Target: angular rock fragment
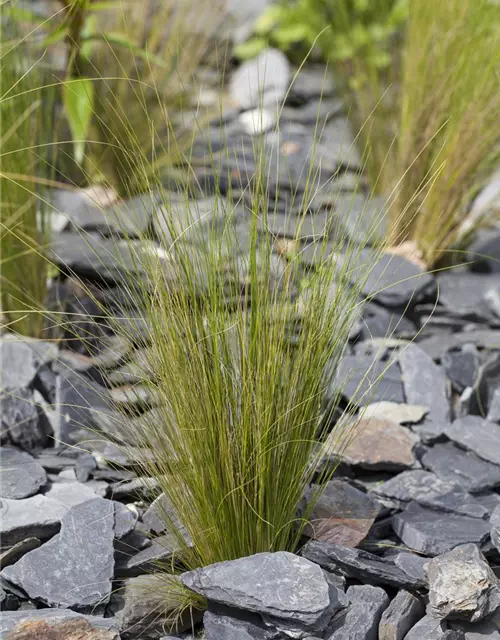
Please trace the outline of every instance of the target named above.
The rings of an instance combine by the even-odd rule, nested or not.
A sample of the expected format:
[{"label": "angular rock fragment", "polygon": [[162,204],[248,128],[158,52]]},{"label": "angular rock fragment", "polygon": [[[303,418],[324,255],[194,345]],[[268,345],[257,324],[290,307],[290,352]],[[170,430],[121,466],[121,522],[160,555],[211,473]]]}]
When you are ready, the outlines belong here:
[{"label": "angular rock fragment", "polygon": [[400,352],[398,360],[401,368],[403,384],[406,400],[409,404],[424,406],[428,408],[427,418],[435,422],[450,422],[450,408],[449,397],[450,393],[449,384],[445,374],[422,349],[415,344],[407,344]]},{"label": "angular rock fragment", "polygon": [[5,568],[2,572],[3,577],[24,590],[31,598],[45,603],[51,606],[81,610],[105,605],[110,598],[114,564],[113,549],[114,510],[112,502],[97,498],[72,507],[61,521],[61,532],[39,548],[26,554],[14,565]]},{"label": "angular rock fragment", "polygon": [[32,456],[25,452],[20,451],[12,447],[0,447],[0,497],[12,499],[20,499],[28,497],[37,493],[40,488],[48,480],[44,469]]},{"label": "angular rock fragment", "polygon": [[77,482],[59,482],[57,483],[53,483],[49,490],[45,493],[45,497],[58,501],[69,509],[71,507],[76,505],[98,497],[94,490],[90,486]]},{"label": "angular rock fragment", "polygon": [[480,544],[488,538],[491,526],[488,522],[480,519],[452,514],[440,513],[413,503],[402,513],[393,516],[393,527],[395,532],[408,547],[414,550],[430,556],[439,555],[448,551],[459,545],[471,542]]},{"label": "angular rock fragment", "polygon": [[377,585],[384,584],[414,590],[422,588],[425,584],[425,580],[410,575],[395,565],[390,559],[382,558],[368,552],[357,549],[352,549],[317,541],[309,541],[302,550],[302,555],[309,560],[318,564],[327,571],[344,574],[348,577],[355,578],[363,582]]},{"label": "angular rock fragment", "polygon": [[29,537],[34,537],[44,540],[59,532],[62,517],[66,514],[67,510],[60,502],[49,499],[41,495],[36,495],[25,499],[19,500],[0,499],[0,535],[2,542],[2,546],[11,546]]},{"label": "angular rock fragment", "polygon": [[425,615],[420,621],[415,624],[405,637],[404,640],[464,640],[464,636],[454,632],[447,630],[447,626],[445,622],[431,615]]},{"label": "angular rock fragment", "polygon": [[458,547],[431,560],[427,563],[425,568],[429,583],[429,597],[432,614],[441,619],[461,619],[473,622],[480,620],[492,613],[500,606],[500,583],[475,544],[467,544]]},{"label": "angular rock fragment", "polygon": [[272,630],[266,628],[257,615],[248,615],[243,619],[222,614],[218,614],[208,611],[203,616],[204,636],[205,640],[270,640],[273,636],[276,637]]},{"label": "angular rock fragment", "polygon": [[320,497],[316,503],[304,533],[314,539],[350,547],[355,547],[365,538],[379,512],[380,508],[369,496],[342,480],[334,479],[326,484]]},{"label": "angular rock fragment", "polygon": [[466,491],[457,485],[441,479],[433,473],[421,470],[405,471],[375,488],[373,493],[392,502],[399,508],[404,507],[404,504],[413,501],[432,508],[476,518],[483,518],[488,515],[488,511],[482,504],[478,502]]},{"label": "angular rock fragment", "polygon": [[398,471],[411,468],[415,464],[416,460],[413,450],[418,438],[407,429],[386,419],[374,418],[364,419],[353,421],[352,436],[345,447],[342,441],[338,442],[338,433],[332,432],[331,440],[332,444],[332,452],[335,456],[339,456],[348,464],[371,470]]},{"label": "angular rock fragment", "polygon": [[47,446],[52,435],[52,428],[42,408],[35,401],[33,390],[26,388],[4,391],[0,396],[0,412],[2,439],[8,441],[26,451],[30,451]]},{"label": "angular rock fragment", "polygon": [[475,492],[483,491],[500,485],[500,467],[484,460],[472,453],[459,448],[451,442],[436,444],[425,452],[421,459],[422,465],[441,478],[462,486],[466,491]]},{"label": "angular rock fragment", "polygon": [[120,640],[116,623],[113,618],[107,618],[91,615],[85,615],[66,609],[42,609],[40,610],[5,612],[0,618],[0,637],[10,640],[41,640],[49,639],[60,640]]},{"label": "angular rock fragment", "polygon": [[181,581],[185,586],[208,599],[212,603],[258,613],[266,622],[282,629],[286,629],[288,634],[309,631],[322,631],[328,623],[334,613],[345,606],[345,596],[327,582],[320,567],[304,558],[285,552],[262,553],[232,561],[223,562],[182,574]]},{"label": "angular rock fragment", "polygon": [[403,640],[409,630],[424,616],[425,608],[421,600],[409,592],[404,590],[400,590],[383,613],[379,626],[379,640]]},{"label": "angular rock fragment", "polygon": [[365,419],[375,418],[388,420],[395,423],[403,425],[417,424],[422,420],[429,410],[424,406],[385,401],[378,401],[360,408],[360,415]]},{"label": "angular rock fragment", "polygon": [[426,583],[426,578],[424,570],[424,566],[427,560],[426,558],[415,554],[403,551],[390,556],[393,563],[400,569],[409,576]]},{"label": "angular rock fragment", "polygon": [[0,362],[2,362],[2,377],[0,389],[18,390],[32,385],[41,367],[57,356],[57,344],[50,342],[17,337],[12,334],[3,334],[0,339]]},{"label": "angular rock fragment", "polygon": [[496,424],[483,419],[477,416],[470,415],[465,417],[459,418],[445,428],[445,433],[448,438],[464,448],[473,452],[481,458],[499,466],[500,464],[500,427]]},{"label": "angular rock fragment", "polygon": [[471,344],[466,344],[459,350],[449,350],[441,359],[444,368],[455,389],[458,393],[462,393],[466,387],[472,387],[476,380],[482,360],[481,356],[475,345]]},{"label": "angular rock fragment", "polygon": [[350,602],[350,606],[345,611],[344,615],[339,615],[328,629],[329,635],[329,640],[377,640],[377,631],[381,617],[389,604],[389,599],[385,591],[379,587],[368,585],[357,585],[349,587],[346,594]]},{"label": "angular rock fragment", "polygon": [[170,534],[166,534],[153,539],[151,544],[135,553],[133,548],[125,549],[123,555],[117,561],[116,571],[121,577],[128,576],[136,576],[158,570],[162,565],[166,565],[172,561],[174,554],[180,550],[179,544],[176,538]]}]

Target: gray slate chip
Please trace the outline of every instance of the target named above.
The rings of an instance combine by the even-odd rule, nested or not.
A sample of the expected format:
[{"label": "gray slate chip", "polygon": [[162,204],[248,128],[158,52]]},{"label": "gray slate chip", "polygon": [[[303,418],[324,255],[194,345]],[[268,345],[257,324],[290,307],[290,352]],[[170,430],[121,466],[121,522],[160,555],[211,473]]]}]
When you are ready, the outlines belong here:
[{"label": "gray slate chip", "polygon": [[379,587],[368,585],[356,585],[349,587],[346,594],[351,603],[344,615],[335,620],[328,630],[332,634],[328,636],[329,640],[378,640],[378,627],[382,614],[389,604],[389,599],[385,591]]},{"label": "gray slate chip", "polygon": [[421,470],[412,470],[403,472],[374,488],[373,493],[394,503],[397,508],[402,508],[407,502],[414,501],[428,507],[446,512],[450,512],[477,518],[485,518],[488,514],[488,510],[482,504],[477,501],[466,491],[459,486],[442,479],[433,473]]},{"label": "gray slate chip", "polygon": [[26,554],[16,564],[2,570],[2,576],[24,590],[31,598],[55,607],[72,608],[82,610],[107,604],[111,593],[111,582],[114,567],[113,548],[114,511],[112,502],[97,498],[72,507],[61,521],[61,532],[39,548]]},{"label": "gray slate chip", "polygon": [[390,604],[383,614],[379,626],[379,640],[402,640],[410,629],[424,616],[425,608],[421,600],[409,592],[404,590],[400,590]]},{"label": "gray slate chip", "polygon": [[447,636],[447,627],[445,622],[431,615],[425,615],[420,621],[415,624],[405,637],[405,640],[459,640],[460,637],[454,638]]},{"label": "gray slate chip", "polygon": [[469,415],[456,420],[451,424],[446,426],[445,431],[446,436],[460,446],[468,450],[473,452],[481,458],[500,466],[500,426],[476,416]]},{"label": "gray slate chip", "polygon": [[301,631],[305,629],[318,630],[324,629],[333,614],[344,606],[339,600],[341,592],[328,584],[320,567],[304,558],[285,552],[262,553],[232,561],[223,562],[182,574],[180,579],[184,585],[214,603],[258,613],[269,622],[276,622],[290,630]]},{"label": "gray slate chip", "polygon": [[445,373],[441,367],[437,366],[429,356],[419,347],[415,344],[408,344],[401,351],[399,355],[399,363],[401,368],[403,384],[406,400],[409,404],[425,406],[428,410],[427,417],[433,421],[447,423],[450,419],[449,386]]},{"label": "gray slate chip", "polygon": [[29,387],[11,390],[4,390],[0,397],[0,411],[2,439],[10,439],[11,443],[26,451],[31,451],[48,445],[52,430],[51,426],[41,407],[36,403],[33,391]]},{"label": "gray slate chip", "polygon": [[382,584],[413,590],[422,588],[426,581],[418,577],[412,576],[395,565],[390,559],[382,558],[368,552],[358,549],[354,549],[317,541],[309,541],[302,550],[302,556],[318,564],[327,571],[344,574],[348,577],[355,578],[364,582],[377,585]]},{"label": "gray slate chip", "polygon": [[488,538],[491,528],[489,523],[479,519],[456,515],[436,512],[413,503],[403,513],[397,514],[393,517],[392,525],[395,532],[408,547],[422,553],[431,556],[439,555],[448,551],[459,545],[471,542],[480,544]]},{"label": "gray slate chip", "polygon": [[0,497],[12,499],[20,499],[28,497],[37,493],[40,488],[48,480],[44,469],[31,455],[11,447],[0,447]]},{"label": "gray slate chip", "polygon": [[451,442],[437,443],[425,452],[421,459],[422,465],[442,478],[459,485],[469,492],[480,492],[500,485],[500,466],[492,464],[471,453],[459,448]]},{"label": "gray slate chip", "polygon": [[0,361],[2,365],[2,377],[0,385],[0,389],[18,389],[30,386],[33,382],[40,368],[46,363],[53,359],[57,354],[57,347],[55,343],[24,338],[21,339],[11,334],[5,334],[0,339]]},{"label": "gray slate chip", "polygon": [[59,531],[62,517],[67,513],[67,509],[60,502],[47,498],[42,495],[37,495],[21,500],[0,499],[0,536],[3,546],[11,546],[29,537],[36,537],[42,540],[49,538]]}]

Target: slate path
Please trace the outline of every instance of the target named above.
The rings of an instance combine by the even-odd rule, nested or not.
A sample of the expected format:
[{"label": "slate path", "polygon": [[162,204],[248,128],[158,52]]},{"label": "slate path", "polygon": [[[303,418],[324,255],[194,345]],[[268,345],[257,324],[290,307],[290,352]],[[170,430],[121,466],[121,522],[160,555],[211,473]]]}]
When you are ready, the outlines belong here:
[{"label": "slate path", "polygon": [[[196,183],[190,203],[172,191],[175,230],[152,218],[158,204],[155,195],[112,205],[106,215],[87,198],[71,190],[56,196],[63,213],[53,237],[53,256],[68,273],[98,279],[98,289],[135,339],[127,342],[93,319],[99,308],[67,278],[56,281],[49,294],[69,313],[86,313],[75,334],[58,334],[59,345],[0,336],[2,366],[0,456],[0,635],[10,640],[25,640],[52,632],[56,637],[83,640],[157,640],[171,638],[218,640],[472,640],[500,637],[500,404],[500,314],[496,261],[472,256],[470,266],[433,276],[403,257],[386,255],[364,284],[363,293],[370,296],[350,330],[350,340],[326,399],[340,393],[359,410],[352,423],[359,435],[341,450],[331,440],[324,445],[323,468],[341,463],[313,512],[299,553],[264,553],[188,572],[174,578],[207,600],[207,610],[184,617],[176,629],[169,616],[180,604],[172,594],[166,599],[165,583],[174,579],[158,570],[158,561],[171,562],[179,545],[166,528],[165,515],[176,518],[167,499],[150,478],[137,477],[141,442],[123,442],[122,416],[114,410],[113,399],[126,406],[131,424],[140,425],[140,412],[158,410],[157,401],[145,384],[134,397],[136,377],[155,377],[144,319],[122,320],[128,300],[120,286],[131,271],[141,278],[133,252],[155,256],[169,283],[175,280],[164,249],[176,233],[195,252],[209,240],[213,225],[235,231],[241,274],[225,274],[228,292],[245,285],[249,230],[246,194],[255,164],[254,141],[264,144],[271,209],[267,227],[259,230],[273,239],[273,282],[280,282],[288,248],[296,242],[301,251],[298,279],[318,266],[320,241],[332,247],[333,233],[342,232],[350,241],[376,240],[384,224],[385,202],[370,198],[364,177],[358,171],[361,160],[335,87],[321,66],[307,65],[286,97],[279,132],[274,130],[276,111],[294,71],[280,52],[270,51],[236,69],[228,83],[233,105],[223,119],[224,146],[218,121],[194,144]],[[303,194],[318,112],[324,134],[312,165],[330,189],[317,191],[301,217],[295,196]],[[474,245],[500,257],[500,233],[495,229],[481,233]],[[474,206],[496,206],[498,176]],[[368,247],[358,255],[352,274],[374,259]],[[204,163],[209,151],[219,160],[220,175]],[[120,240],[124,234],[134,237],[128,248]],[[214,181],[218,180],[220,193],[214,198]],[[195,284],[204,286],[203,273]]]}]

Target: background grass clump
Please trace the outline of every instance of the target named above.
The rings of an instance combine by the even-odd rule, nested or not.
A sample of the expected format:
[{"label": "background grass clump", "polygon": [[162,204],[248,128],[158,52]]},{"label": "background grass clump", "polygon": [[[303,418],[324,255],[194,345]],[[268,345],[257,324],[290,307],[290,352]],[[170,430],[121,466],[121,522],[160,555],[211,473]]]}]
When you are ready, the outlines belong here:
[{"label": "background grass clump", "polygon": [[43,329],[48,275],[48,262],[45,255],[50,232],[50,208],[46,202],[44,189],[53,175],[52,158],[53,91],[43,86],[40,56],[29,37],[21,38],[10,5],[1,3],[0,46],[0,275],[1,311],[10,329],[21,334],[40,337]]},{"label": "background grass clump", "polygon": [[343,91],[347,108],[367,152],[366,165],[374,192],[395,195],[398,206],[392,207],[389,243],[398,243],[409,240],[417,245],[426,263],[434,267],[452,249],[459,249],[467,238],[465,232],[485,221],[468,219],[470,202],[499,160],[500,134],[496,115],[500,110],[500,5],[488,0],[447,0],[443,2],[428,0],[337,0],[299,0],[272,5],[256,24],[256,38],[243,46],[240,53],[245,56],[270,43],[288,50],[298,46],[301,51],[313,44],[330,64]]}]

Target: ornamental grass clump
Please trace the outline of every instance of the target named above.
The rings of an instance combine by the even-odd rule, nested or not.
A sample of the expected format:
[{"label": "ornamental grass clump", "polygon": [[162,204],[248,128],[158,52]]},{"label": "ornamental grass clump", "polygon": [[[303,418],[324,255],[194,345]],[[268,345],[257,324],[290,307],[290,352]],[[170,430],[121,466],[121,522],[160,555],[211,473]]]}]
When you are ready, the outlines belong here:
[{"label": "ornamental grass clump", "polygon": [[30,37],[20,38],[11,11],[11,3],[1,3],[0,81],[0,276],[1,310],[5,322],[13,332],[40,338],[43,328],[49,262],[45,255],[50,229],[50,210],[42,191],[52,176],[52,156],[49,138],[51,131],[53,91],[43,87],[42,61],[33,47]]},{"label": "ornamental grass clump", "polygon": [[449,0],[442,2],[427,0],[411,0],[401,86],[401,106],[400,129],[397,140],[397,156],[392,180],[404,174],[399,191],[399,212],[404,210],[402,203],[412,202],[403,215],[396,216],[391,227],[390,241],[394,243],[410,239],[417,243],[427,264],[436,264],[446,251],[459,242],[469,221],[470,202],[500,157],[500,128],[497,123],[500,110],[500,4],[486,0]]},{"label": "ornamental grass clump", "polygon": [[[177,547],[174,562],[192,568],[265,551],[296,550],[315,498],[304,507],[305,493],[318,472],[321,445],[332,426],[331,417],[341,398],[326,406],[325,392],[344,352],[361,303],[361,290],[369,274],[363,271],[353,275],[362,246],[352,244],[339,228],[336,232],[319,228],[313,242],[301,242],[301,225],[306,223],[309,204],[318,190],[317,172],[306,167],[306,189],[292,191],[290,211],[299,209],[296,232],[286,241],[271,232],[278,202],[268,186],[273,173],[269,163],[270,151],[256,145],[254,152],[257,167],[241,190],[241,197],[215,194],[211,208],[204,211],[186,195],[174,204],[171,195],[152,184],[152,194],[159,199],[152,223],[158,234],[160,249],[149,246],[134,252],[135,271],[144,275],[127,281],[127,297],[143,310],[146,328],[141,339],[147,355],[133,381],[148,387],[158,407],[142,415],[139,422],[119,421],[126,443],[138,448],[141,475],[155,478],[170,507],[161,513]],[[339,440],[348,435],[339,431]],[[374,250],[373,264],[379,254]]]}]

